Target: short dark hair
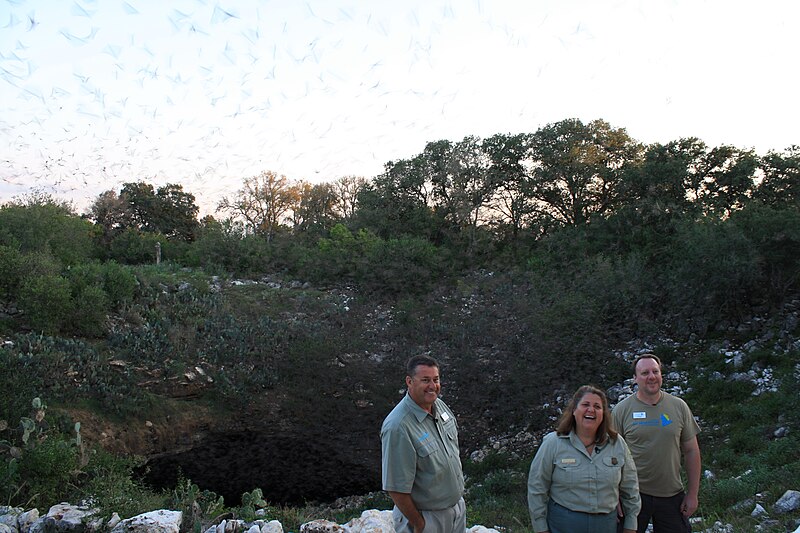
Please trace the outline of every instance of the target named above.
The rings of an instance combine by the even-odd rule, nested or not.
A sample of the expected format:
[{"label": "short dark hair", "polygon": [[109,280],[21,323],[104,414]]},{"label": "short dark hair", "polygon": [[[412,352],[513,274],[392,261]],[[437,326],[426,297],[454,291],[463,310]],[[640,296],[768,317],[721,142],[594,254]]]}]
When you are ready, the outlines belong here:
[{"label": "short dark hair", "polygon": [[409,377],[413,377],[415,374],[418,366],[424,366],[440,368],[438,362],[432,357],[428,355],[423,354],[413,356],[409,359],[406,365],[406,372]]},{"label": "short dark hair", "polygon": [[635,358],[632,364],[632,375],[636,377],[636,368],[639,362],[643,359],[652,359],[656,361],[659,365],[659,369],[663,371],[663,366],[661,361],[657,355],[650,353],[645,353],[640,355]]},{"label": "short dark hair", "polygon": [[604,443],[608,437],[615,442],[618,434],[613,425],[609,403],[605,392],[598,387],[593,385],[583,385],[577,389],[573,396],[564,410],[556,426],[556,432],[560,435],[568,435],[571,431],[575,429],[576,423],[573,413],[582,399],[587,394],[595,394],[601,398],[603,409],[603,419],[597,430],[595,437],[595,442],[600,443]]}]

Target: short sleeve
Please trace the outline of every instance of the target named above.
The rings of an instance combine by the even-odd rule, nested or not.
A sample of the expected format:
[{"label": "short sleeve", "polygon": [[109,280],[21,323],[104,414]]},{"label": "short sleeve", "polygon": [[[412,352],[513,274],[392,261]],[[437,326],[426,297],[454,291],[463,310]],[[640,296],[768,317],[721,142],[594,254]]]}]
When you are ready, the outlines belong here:
[{"label": "short sleeve", "polygon": [[410,437],[402,426],[393,425],[383,430],[381,436],[382,458],[382,490],[405,493],[411,493],[415,478],[417,453]]}]

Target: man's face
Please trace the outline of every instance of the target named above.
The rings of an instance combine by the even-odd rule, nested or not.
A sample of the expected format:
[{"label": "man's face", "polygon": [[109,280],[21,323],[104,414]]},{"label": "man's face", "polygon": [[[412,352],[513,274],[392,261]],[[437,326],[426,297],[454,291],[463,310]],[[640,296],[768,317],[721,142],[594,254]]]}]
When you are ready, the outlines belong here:
[{"label": "man's face", "polygon": [[431,407],[437,398],[441,389],[439,377],[439,369],[434,366],[417,365],[414,375],[406,377],[406,382],[410,396],[418,405],[427,411],[430,411]]},{"label": "man's face", "polygon": [[641,391],[646,394],[653,396],[657,394],[661,388],[662,384],[662,378],[660,366],[657,361],[651,358],[643,358],[636,365],[635,381]]}]

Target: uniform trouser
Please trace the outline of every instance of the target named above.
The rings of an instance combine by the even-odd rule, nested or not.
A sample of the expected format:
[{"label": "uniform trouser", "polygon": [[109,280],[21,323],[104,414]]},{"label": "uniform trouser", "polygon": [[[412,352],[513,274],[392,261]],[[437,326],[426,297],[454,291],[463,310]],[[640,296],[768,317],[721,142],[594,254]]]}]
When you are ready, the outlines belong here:
[{"label": "uniform trouser", "polygon": [[[425,520],[425,526],[424,533],[464,533],[466,530],[466,513],[465,502],[462,496],[455,505],[447,509],[434,511],[426,510],[420,511]],[[392,512],[395,532],[400,533],[413,532],[413,528],[411,528],[407,519],[395,505]]]},{"label": "uniform trouser", "polygon": [[691,533],[691,527],[688,518],[682,514],[681,507],[685,494],[682,490],[681,492],[671,497],[656,497],[641,493],[641,510],[638,516],[638,533],[646,532],[648,524],[652,520],[654,533]]},{"label": "uniform trouser", "polygon": [[551,500],[548,502],[548,508],[547,521],[550,533],[616,533],[617,529],[617,513],[615,508],[611,513],[596,514],[592,514],[573,511]]}]

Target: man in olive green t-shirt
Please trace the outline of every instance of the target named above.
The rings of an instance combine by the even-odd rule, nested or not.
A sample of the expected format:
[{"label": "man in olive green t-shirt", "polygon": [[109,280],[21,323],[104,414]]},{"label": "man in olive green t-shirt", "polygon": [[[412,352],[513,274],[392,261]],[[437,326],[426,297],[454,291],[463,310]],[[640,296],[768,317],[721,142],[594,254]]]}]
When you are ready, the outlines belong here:
[{"label": "man in olive green t-shirt", "polygon": [[423,355],[413,357],[408,361],[406,378],[407,394],[385,419],[381,429],[382,455],[382,486],[389,494],[395,504],[393,511],[394,526],[397,533],[462,533],[466,530],[466,512],[464,498],[464,479],[460,460],[456,419],[451,410],[438,396],[440,391],[439,366],[433,358]]},{"label": "man in olive green t-shirt", "polygon": [[[636,358],[633,364],[634,377],[637,388],[636,393],[620,402],[612,411],[614,425],[629,447],[637,468],[642,507],[638,517],[638,533],[644,533],[651,518],[653,522],[654,533],[682,533],[692,531],[688,519],[697,510],[701,467],[701,460],[697,437],[700,430],[688,406],[684,401],[661,390],[662,382],[661,363],[658,357],[652,354],[644,354]],[[684,462],[688,483],[685,493],[681,478],[681,455]]]}]

